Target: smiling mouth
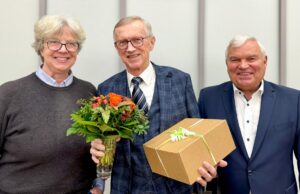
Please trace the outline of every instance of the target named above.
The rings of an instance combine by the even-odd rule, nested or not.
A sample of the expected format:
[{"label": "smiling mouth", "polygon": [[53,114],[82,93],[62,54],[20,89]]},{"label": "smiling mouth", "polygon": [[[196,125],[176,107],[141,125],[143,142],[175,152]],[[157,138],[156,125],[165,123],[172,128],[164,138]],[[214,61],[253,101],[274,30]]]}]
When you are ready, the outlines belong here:
[{"label": "smiling mouth", "polygon": [[65,62],[70,58],[67,57],[53,57],[59,62]]},{"label": "smiling mouth", "polygon": [[248,73],[244,72],[243,73],[239,73],[237,74],[238,78],[238,79],[243,80],[251,80],[252,78],[253,73],[249,73],[248,71]]},{"label": "smiling mouth", "polygon": [[248,76],[254,74],[250,72],[241,72],[237,74],[240,76]]},{"label": "smiling mouth", "polygon": [[139,56],[139,54],[135,54],[133,55],[129,55],[126,57],[130,59],[131,58],[135,58]]}]

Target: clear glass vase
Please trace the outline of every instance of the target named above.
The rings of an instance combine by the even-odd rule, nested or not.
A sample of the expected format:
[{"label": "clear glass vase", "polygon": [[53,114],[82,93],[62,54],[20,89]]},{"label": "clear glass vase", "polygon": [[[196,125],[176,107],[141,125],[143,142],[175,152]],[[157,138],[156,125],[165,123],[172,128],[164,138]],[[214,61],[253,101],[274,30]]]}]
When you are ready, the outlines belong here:
[{"label": "clear glass vase", "polygon": [[108,137],[102,138],[102,141],[105,147],[104,157],[103,155],[100,159],[99,157],[99,162],[97,166],[97,177],[104,179],[104,180],[110,177],[113,165],[115,153],[116,145],[116,137],[114,136],[112,137]]}]

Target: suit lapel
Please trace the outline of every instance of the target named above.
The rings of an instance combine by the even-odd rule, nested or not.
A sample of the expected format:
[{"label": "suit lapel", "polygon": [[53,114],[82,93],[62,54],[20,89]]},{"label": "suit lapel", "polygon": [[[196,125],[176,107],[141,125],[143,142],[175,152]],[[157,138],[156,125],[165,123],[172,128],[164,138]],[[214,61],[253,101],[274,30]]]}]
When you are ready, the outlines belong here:
[{"label": "suit lapel", "polygon": [[113,87],[115,88],[116,93],[120,94],[124,96],[126,96],[130,98],[131,98],[131,96],[128,84],[126,71],[123,71],[120,75],[120,77],[116,79]]},{"label": "suit lapel", "polygon": [[276,98],[276,94],[274,90],[271,85],[267,82],[265,80],[264,85],[264,92],[262,97],[261,106],[260,112],[259,121],[257,128],[256,138],[255,141],[251,158],[254,158],[257,153],[259,149],[262,145],[264,139],[268,128],[268,126],[272,118],[272,113],[274,105]]},{"label": "suit lapel", "polygon": [[244,156],[248,161],[249,158],[243,140],[241,132],[239,126],[236,113],[234,97],[233,90],[232,82],[228,82],[228,84],[226,84],[224,88],[224,92],[222,98],[226,114],[227,121],[232,133],[233,137],[234,138],[236,143],[238,144],[237,147],[240,148]]},{"label": "suit lapel", "polygon": [[160,133],[165,129],[167,124],[163,119],[164,118],[166,118],[162,115],[169,115],[169,113],[168,111],[172,110],[171,105],[168,101],[169,96],[171,93],[172,86],[171,85],[172,73],[169,71],[163,71],[159,69],[159,67],[152,63],[155,70],[156,76],[156,83],[159,101],[160,111],[161,116],[160,125]]}]

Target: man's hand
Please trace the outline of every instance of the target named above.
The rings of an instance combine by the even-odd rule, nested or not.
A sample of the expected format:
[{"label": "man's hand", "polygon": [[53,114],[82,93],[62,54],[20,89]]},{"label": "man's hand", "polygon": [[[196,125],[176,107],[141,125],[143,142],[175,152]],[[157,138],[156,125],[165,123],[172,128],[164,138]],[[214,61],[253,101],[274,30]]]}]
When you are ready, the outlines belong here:
[{"label": "man's hand", "polygon": [[99,163],[99,158],[103,156],[104,156],[105,146],[103,144],[101,139],[96,139],[92,141],[91,144],[90,152],[92,156],[92,160],[97,164]]},{"label": "man's hand", "polygon": [[[91,142],[90,154],[92,155],[92,159],[97,165],[99,162],[99,157],[100,159],[103,155],[104,157],[105,147],[101,139],[96,139]],[[118,142],[122,139],[120,138],[118,138],[117,137],[116,142]]]},{"label": "man's hand", "polygon": [[90,190],[90,194],[103,194],[103,192],[97,187],[95,187]]},{"label": "man's hand", "polygon": [[216,167],[212,166],[212,165],[205,161],[204,161],[202,165],[198,170],[201,176],[197,178],[197,182],[201,184],[204,188],[206,186],[208,182],[209,182],[214,178],[217,176],[217,167],[225,167],[227,166],[227,162],[223,160],[221,160],[217,165]]}]

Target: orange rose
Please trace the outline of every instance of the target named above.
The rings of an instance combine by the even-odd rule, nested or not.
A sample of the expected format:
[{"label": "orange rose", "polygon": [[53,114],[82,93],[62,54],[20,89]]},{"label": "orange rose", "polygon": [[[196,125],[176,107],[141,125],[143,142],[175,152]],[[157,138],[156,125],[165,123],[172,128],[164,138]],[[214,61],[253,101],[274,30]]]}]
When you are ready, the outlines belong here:
[{"label": "orange rose", "polygon": [[111,106],[117,106],[121,101],[122,103],[122,96],[118,95],[114,93],[110,93],[108,94],[110,103]]},{"label": "orange rose", "polygon": [[131,100],[126,101],[128,102],[130,108],[130,112],[129,113],[133,112],[135,110],[136,106]]}]

